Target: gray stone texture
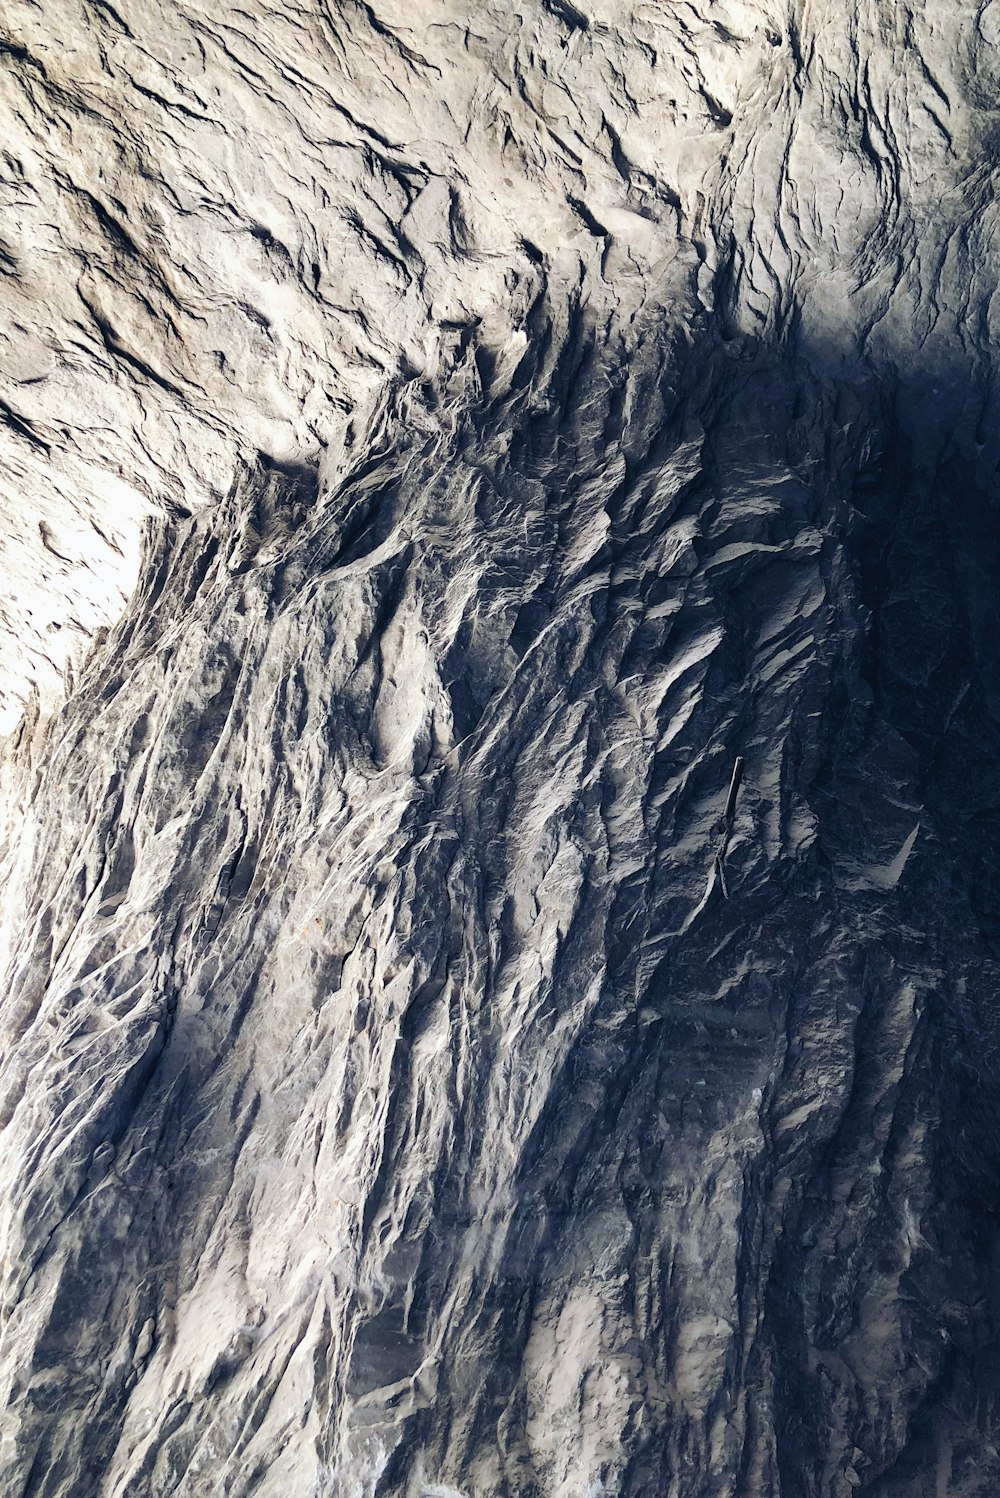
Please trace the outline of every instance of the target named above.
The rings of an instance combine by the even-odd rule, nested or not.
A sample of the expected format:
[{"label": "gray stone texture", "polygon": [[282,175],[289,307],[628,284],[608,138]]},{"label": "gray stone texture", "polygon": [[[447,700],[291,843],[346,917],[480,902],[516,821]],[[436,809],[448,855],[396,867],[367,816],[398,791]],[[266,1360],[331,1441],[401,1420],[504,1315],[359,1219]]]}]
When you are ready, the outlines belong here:
[{"label": "gray stone texture", "polygon": [[580,0],[359,0],[8,0],[0,26],[0,704],[12,734],[0,753],[0,1495],[15,1498],[991,1498],[1000,1492],[1000,393],[998,370],[1000,7],[943,0]]}]

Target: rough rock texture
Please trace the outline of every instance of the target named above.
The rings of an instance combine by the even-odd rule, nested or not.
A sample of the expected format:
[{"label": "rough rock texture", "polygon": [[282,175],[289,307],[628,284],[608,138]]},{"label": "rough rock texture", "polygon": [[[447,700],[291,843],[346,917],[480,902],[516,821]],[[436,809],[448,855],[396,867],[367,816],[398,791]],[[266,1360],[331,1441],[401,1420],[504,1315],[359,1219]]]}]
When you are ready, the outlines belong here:
[{"label": "rough rock texture", "polygon": [[4,1498],[390,1498],[992,1498],[1000,1488],[1000,428],[995,174],[1000,5],[852,0],[458,3],[448,0],[201,5],[192,0],[11,1],[3,17],[0,664],[11,736],[2,760],[4,985],[0,1009],[0,1492]]}]

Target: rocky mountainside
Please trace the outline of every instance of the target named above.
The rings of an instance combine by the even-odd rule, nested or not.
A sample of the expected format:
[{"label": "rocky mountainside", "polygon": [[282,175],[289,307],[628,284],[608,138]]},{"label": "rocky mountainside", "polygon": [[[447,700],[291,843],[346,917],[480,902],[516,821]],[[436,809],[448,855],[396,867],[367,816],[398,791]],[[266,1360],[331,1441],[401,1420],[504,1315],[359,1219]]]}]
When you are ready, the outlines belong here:
[{"label": "rocky mountainside", "polygon": [[10,0],[0,24],[0,576],[0,688],[6,727],[0,855],[0,1496],[34,1498],[990,1498],[1000,1491],[1000,220],[1000,2],[865,0],[523,0],[248,0],[244,8],[182,0]]}]

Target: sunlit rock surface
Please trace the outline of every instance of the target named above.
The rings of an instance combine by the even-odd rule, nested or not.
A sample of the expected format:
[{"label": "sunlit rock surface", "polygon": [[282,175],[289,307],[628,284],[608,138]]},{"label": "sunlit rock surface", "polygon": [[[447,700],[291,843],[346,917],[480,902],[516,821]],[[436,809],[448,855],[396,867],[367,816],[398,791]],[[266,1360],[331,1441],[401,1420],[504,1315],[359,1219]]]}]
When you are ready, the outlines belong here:
[{"label": "sunlit rock surface", "polygon": [[0,1023],[0,1493],[6,1498],[799,1498],[993,1498],[1000,1489],[1000,581],[996,156],[1000,4],[830,2],[456,5],[447,0],[224,5],[10,1],[1,23],[0,674],[6,723]]}]

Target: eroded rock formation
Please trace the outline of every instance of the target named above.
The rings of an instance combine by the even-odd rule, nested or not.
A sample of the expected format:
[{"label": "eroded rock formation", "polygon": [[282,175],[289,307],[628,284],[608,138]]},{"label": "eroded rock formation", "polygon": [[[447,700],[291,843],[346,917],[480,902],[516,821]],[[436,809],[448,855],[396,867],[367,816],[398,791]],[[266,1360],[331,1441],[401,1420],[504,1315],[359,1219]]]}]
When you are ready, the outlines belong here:
[{"label": "eroded rock formation", "polygon": [[766,1498],[987,1498],[1000,1484],[998,851],[1000,762],[996,141],[1000,6],[855,0],[625,5],[396,3],[223,6],[12,3],[3,20],[2,661],[10,737],[2,761],[4,988],[0,1005],[0,1491],[5,1497]]}]

